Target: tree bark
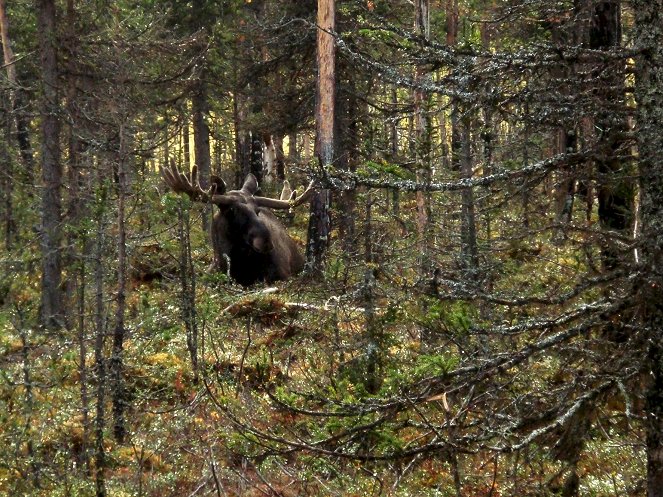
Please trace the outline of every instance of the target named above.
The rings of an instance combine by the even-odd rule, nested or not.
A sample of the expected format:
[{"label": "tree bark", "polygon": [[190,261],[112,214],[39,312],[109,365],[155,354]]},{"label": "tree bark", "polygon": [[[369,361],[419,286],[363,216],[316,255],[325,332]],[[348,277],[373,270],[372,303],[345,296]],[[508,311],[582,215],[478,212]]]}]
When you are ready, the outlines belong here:
[{"label": "tree bark", "polygon": [[124,379],[124,341],[126,332],[125,323],[127,258],[125,209],[127,194],[127,180],[124,126],[120,126],[120,147],[118,161],[118,201],[117,224],[118,233],[117,246],[117,254],[118,260],[115,326],[113,334],[113,341],[110,365],[110,370],[112,387],[113,419],[113,433],[117,442],[124,443],[127,434],[125,417],[126,399]]},{"label": "tree bark", "polygon": [[663,306],[663,218],[663,172],[660,159],[663,154],[663,46],[663,0],[634,0],[632,4],[635,14],[634,46],[641,53],[636,62],[636,78],[635,93],[637,104],[636,111],[639,159],[638,163],[641,182],[641,203],[643,246],[642,256],[644,277],[640,289],[642,308],[643,329],[647,330],[649,349],[647,361],[643,368],[649,382],[646,400],[647,497],[663,497]]},{"label": "tree bark", "polygon": [[41,246],[42,256],[41,299],[41,324],[48,329],[61,328],[64,323],[64,309],[61,285],[62,272],[61,267],[61,192],[62,172],[59,140],[60,136],[57,50],[56,9],[54,0],[37,0],[36,4],[41,70],[42,89],[41,104],[41,154],[43,187],[42,202]]},{"label": "tree bark", "polygon": [[[335,88],[335,50],[334,39],[332,33],[335,28],[335,0],[318,0],[317,23],[318,27],[317,36],[317,66],[318,72],[317,81],[316,116],[316,151],[322,168],[329,166],[333,162],[334,149],[334,110]],[[328,245],[331,226],[330,217],[330,191],[325,189],[316,192],[312,197],[308,230],[307,253],[307,260],[309,265],[314,272],[321,272],[325,255]]]},{"label": "tree bark", "polygon": [[0,160],[5,166],[5,175],[0,180],[2,186],[3,202],[3,228],[6,252],[13,250],[16,233],[16,228],[13,210],[13,191],[14,187],[13,166],[8,149],[10,141],[11,130],[10,121],[11,111],[8,102],[3,98],[2,105],[2,121],[4,124],[4,139],[0,145]]},{"label": "tree bark", "polygon": [[[467,274],[470,280],[475,280],[478,276],[478,252],[474,193],[472,187],[466,187],[461,192],[461,256],[463,267]],[[473,176],[473,172],[471,152],[471,123],[470,118],[463,119],[461,133],[462,153],[460,162],[461,168],[461,178],[470,180]]]},{"label": "tree bark", "polygon": [[[198,79],[195,84],[192,99],[192,123],[194,138],[194,145],[195,163],[198,169],[198,177],[203,188],[208,188],[210,183],[211,167],[210,140],[210,134],[209,127],[207,123],[208,105],[206,85],[204,79],[204,70],[202,67],[198,75]],[[202,225],[204,231],[209,230],[211,215],[211,206],[206,206],[203,208]]]},{"label": "tree bark", "polygon": [[238,168],[236,172],[235,183],[238,186],[242,184],[244,178],[250,170],[249,164],[250,160],[250,136],[248,132],[245,128],[246,116],[246,104],[243,96],[237,88],[234,93],[233,104],[233,114],[235,141],[235,162]]},{"label": "tree bark", "polygon": [[259,186],[263,179],[263,142],[262,135],[255,130],[251,131],[250,152],[250,172],[255,176],[258,181]]},{"label": "tree bark", "polygon": [[[399,140],[398,125],[398,96],[396,86],[391,91],[391,100],[392,110],[390,124],[390,149],[392,162],[396,163],[399,156]],[[392,207],[392,214],[397,218],[400,216],[400,193],[398,189],[394,188],[391,193]]]},{"label": "tree bark", "polygon": [[95,318],[94,368],[96,384],[96,403],[94,431],[95,439],[94,474],[96,497],[106,497],[105,475],[106,467],[106,457],[104,441],[104,434],[106,426],[105,418],[106,388],[106,363],[104,350],[106,341],[106,311],[104,301],[105,297],[104,286],[104,266],[103,257],[105,246],[106,226],[105,212],[107,196],[106,192],[107,188],[99,172],[98,184],[100,195],[97,203],[96,214],[96,239],[94,255]]},{"label": "tree bark", "polygon": [[[634,192],[632,183],[628,180],[631,164],[620,157],[619,151],[623,141],[622,137],[628,129],[628,125],[623,114],[605,109],[598,114],[595,128],[599,130],[599,145],[608,151],[604,158],[596,161],[597,168],[600,178],[597,190],[599,220],[603,229],[625,235],[631,223]],[[621,0],[599,1],[593,8],[589,30],[589,48],[606,51],[617,48],[621,45]],[[607,67],[598,67],[595,73],[605,80],[605,101],[613,104],[622,103],[625,107],[624,61],[609,62]],[[603,267],[608,270],[615,269],[619,263],[619,252],[609,240],[602,248]]]},{"label": "tree bark", "polygon": [[15,56],[12,48],[11,39],[9,35],[9,23],[6,8],[6,0],[0,0],[0,32],[3,51],[3,57],[7,74],[7,78],[11,88],[10,95],[10,99],[13,117],[16,123],[17,135],[17,140],[21,157],[25,170],[25,177],[28,184],[32,185],[34,181],[34,161],[32,147],[30,141],[29,128],[30,130],[29,120],[24,110],[27,104],[25,92],[18,81],[15,64]]},{"label": "tree bark", "polygon": [[[421,183],[427,183],[431,181],[431,170],[430,157],[431,145],[429,123],[427,112],[427,94],[422,88],[415,88],[414,93],[414,135],[415,159],[417,163],[417,181]],[[426,235],[430,217],[430,201],[427,193],[423,191],[416,191],[416,221],[419,240],[419,246],[422,256],[421,265],[424,270],[428,269],[427,252],[428,252]],[[429,41],[430,35],[430,0],[415,0],[414,33],[424,39]],[[415,72],[415,81],[421,85],[427,77],[427,71],[422,67],[416,67]]]}]

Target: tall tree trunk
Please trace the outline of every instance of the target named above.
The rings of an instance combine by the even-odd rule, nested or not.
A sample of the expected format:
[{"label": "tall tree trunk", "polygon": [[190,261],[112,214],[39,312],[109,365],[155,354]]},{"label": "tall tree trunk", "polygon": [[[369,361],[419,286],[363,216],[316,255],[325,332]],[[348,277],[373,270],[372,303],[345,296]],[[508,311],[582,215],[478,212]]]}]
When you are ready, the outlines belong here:
[{"label": "tall tree trunk", "polygon": [[[399,144],[398,121],[398,96],[396,86],[391,91],[391,104],[392,108],[390,124],[390,144],[391,158],[392,162],[396,163],[399,155]],[[392,214],[397,217],[400,215],[400,193],[398,188],[394,188],[391,193],[392,197]]]},{"label": "tall tree trunk", "polygon": [[32,185],[34,181],[34,161],[32,147],[30,142],[29,127],[29,119],[25,111],[26,104],[27,104],[25,92],[18,81],[15,64],[15,56],[12,49],[11,39],[9,35],[9,23],[7,15],[5,0],[0,0],[0,32],[3,51],[3,59],[7,74],[7,78],[11,88],[10,95],[10,99],[13,117],[16,123],[17,135],[17,140],[21,157],[25,171],[25,178],[28,184]]},{"label": "tall tree trunk", "polygon": [[[211,167],[210,142],[210,134],[209,127],[207,123],[208,106],[207,93],[204,79],[204,69],[201,69],[194,87],[194,92],[192,98],[192,123],[194,138],[194,143],[195,163],[198,169],[198,177],[203,188],[208,188],[210,183]],[[207,231],[209,229],[211,216],[211,206],[207,205],[203,208],[202,223],[203,230]]]},{"label": "tall tree trunk", "polygon": [[263,178],[263,137],[257,130],[251,131],[250,152],[250,172],[257,178],[259,186],[262,182]]},{"label": "tall tree trunk", "polygon": [[636,80],[635,93],[637,104],[636,118],[638,126],[639,174],[641,181],[641,199],[643,254],[643,281],[640,287],[642,307],[643,330],[648,330],[649,353],[647,362],[643,367],[643,371],[648,377],[649,384],[646,399],[647,497],[663,497],[663,306],[663,211],[663,173],[660,159],[663,155],[663,43],[663,0],[632,0],[635,16],[634,46],[641,53],[636,62]]},{"label": "tall tree trunk", "polygon": [[284,139],[283,135],[279,134],[273,136],[273,139],[276,159],[276,176],[277,180],[281,182],[286,179],[285,172],[285,154],[283,145]]},{"label": "tall tree trunk", "polygon": [[[623,143],[623,136],[629,127],[624,114],[607,108],[598,114],[595,127],[599,130],[599,145],[606,149],[605,158],[597,160],[597,171],[600,177],[597,192],[599,220],[603,229],[616,232],[621,235],[625,235],[631,223],[634,192],[632,183],[629,179],[631,166],[630,162],[620,157],[619,151]],[[610,0],[596,3],[593,8],[589,30],[589,45],[591,49],[608,51],[621,46],[621,0]],[[619,59],[615,62],[610,62],[608,67],[597,68],[597,74],[606,79],[605,102],[626,106],[624,66],[624,62]],[[616,268],[619,263],[619,254],[615,244],[608,242],[602,248],[603,265],[608,270]]]},{"label": "tall tree trunk", "polygon": [[366,371],[364,383],[367,392],[374,394],[378,392],[383,382],[382,373],[382,363],[384,343],[379,322],[376,315],[375,302],[375,286],[374,259],[372,247],[373,243],[372,228],[372,207],[373,201],[369,193],[366,199],[366,214],[364,226],[365,250],[365,260],[363,296],[367,344],[366,345]]},{"label": "tall tree trunk", "polygon": [[[454,98],[451,103],[451,133],[450,162],[452,171],[460,171],[461,167],[462,143],[460,132],[460,125],[459,121],[460,109],[457,101]],[[446,44],[450,47],[456,46],[458,35],[458,29],[459,15],[458,0],[447,0],[446,7],[446,25],[447,29]]]},{"label": "tall tree trunk", "polygon": [[[339,169],[353,172],[356,168],[357,153],[356,148],[357,118],[358,104],[356,96],[356,85],[349,67],[336,58],[336,75],[339,82],[335,91],[334,128],[334,146],[335,166]],[[356,228],[355,224],[356,212],[356,189],[349,189],[339,193],[338,211],[340,211],[338,223],[339,239],[342,245],[344,255],[351,257],[356,253]]]},{"label": "tall tree trunk", "polygon": [[106,333],[106,317],[104,283],[104,260],[106,229],[106,216],[107,186],[105,180],[99,171],[98,186],[100,194],[96,202],[96,234],[94,256],[95,318],[94,368],[96,384],[96,403],[94,433],[95,437],[94,474],[96,497],[106,497],[106,491],[105,474],[107,466],[104,439],[104,434],[106,427],[105,410],[106,396],[106,380],[107,382],[105,353]]},{"label": "tall tree trunk", "polygon": [[88,349],[86,326],[86,302],[87,260],[90,256],[91,244],[86,230],[80,228],[80,223],[87,215],[85,195],[83,189],[91,185],[86,185],[83,153],[86,147],[79,137],[84,120],[79,107],[79,87],[81,82],[77,76],[78,47],[79,41],[74,28],[77,22],[77,14],[74,0],[67,0],[66,14],[68,30],[64,45],[68,53],[67,100],[66,108],[69,125],[68,132],[68,187],[69,195],[67,211],[70,225],[75,228],[68,231],[68,245],[70,249],[64,263],[65,267],[77,268],[68,280],[66,289],[68,308],[77,310],[77,320],[71,319],[71,327],[77,326],[79,353],[79,376],[82,425],[83,429],[80,454],[78,464],[89,471],[89,447],[90,433],[87,353]]},{"label": "tall tree trunk", "polygon": [[182,145],[181,149],[183,156],[184,171],[190,171],[191,167],[190,140],[190,129],[188,120],[185,117],[184,122],[182,127],[181,134]]},{"label": "tall tree trunk", "polygon": [[0,181],[3,197],[3,229],[6,252],[13,250],[16,232],[13,209],[13,191],[14,187],[13,166],[9,152],[9,146],[11,135],[11,113],[8,100],[3,99],[2,104],[2,120],[5,132],[2,142],[0,144],[0,160],[5,166],[5,173]]},{"label": "tall tree trunk", "polygon": [[[206,80],[207,70],[207,62],[205,57],[201,57],[196,77],[192,91],[192,123],[194,138],[195,163],[198,169],[198,176],[201,186],[206,189],[210,186],[211,166],[210,139],[210,132],[207,120],[209,109]],[[214,22],[205,16],[205,0],[193,0],[193,14],[191,18],[191,33],[203,32],[204,40],[208,40],[204,30],[206,22]],[[202,210],[202,226],[204,231],[209,230],[212,212],[211,205],[205,205]]]},{"label": "tall tree trunk", "polygon": [[[478,251],[476,229],[476,222],[474,193],[472,187],[466,187],[461,192],[461,257],[463,268],[466,272],[469,279],[474,280],[478,277]],[[471,152],[471,119],[468,117],[462,120],[461,137],[461,156],[460,160],[461,172],[462,179],[471,179],[473,175],[472,159]]]},{"label": "tall tree trunk", "polygon": [[[461,251],[460,255],[462,267],[468,277],[473,280],[478,276],[478,254],[474,192],[469,186],[461,191],[461,210],[460,229]],[[466,179],[471,179],[473,175],[473,163],[471,153],[471,142],[472,120],[471,116],[458,117],[462,110],[457,102],[452,102],[452,126],[451,135],[452,169],[460,172],[461,178]],[[458,0],[447,0],[447,44],[451,47],[457,45],[459,14]]]},{"label": "tall tree trunk", "polygon": [[264,144],[263,153],[264,179],[265,183],[272,183],[277,179],[276,166],[276,149],[275,142],[271,134],[268,133],[263,135],[263,140]]},{"label": "tall tree trunk", "polygon": [[56,8],[54,0],[36,0],[42,86],[41,109],[41,135],[42,141],[41,152],[43,188],[42,201],[41,247],[42,255],[41,302],[41,322],[44,327],[52,329],[61,327],[64,323],[64,309],[61,285],[62,272],[61,267],[61,192],[62,172],[59,141],[60,135],[57,51]]},{"label": "tall tree trunk", "polygon": [[[427,105],[428,95],[424,90],[418,87],[414,91],[414,136],[415,158],[417,165],[417,182],[425,184],[431,182],[431,165],[430,161],[431,143],[430,130]],[[421,266],[426,270],[429,266],[428,260],[427,234],[430,217],[430,204],[428,192],[423,191],[416,191],[416,220],[419,242],[419,247],[422,259]],[[426,40],[430,39],[430,0],[414,0],[415,9],[414,30],[415,34]],[[428,75],[423,67],[416,67],[415,72],[415,81],[419,84],[423,84]]]},{"label": "tall tree trunk", "polygon": [[179,206],[180,269],[179,267],[181,290],[181,314],[185,325],[187,346],[190,355],[194,377],[194,381],[198,382],[198,332],[195,296],[195,275],[191,253],[190,230],[190,218],[189,211],[184,209],[182,201]]},{"label": "tall tree trunk", "polygon": [[293,131],[288,134],[288,159],[290,163],[297,163],[300,159],[297,141],[297,132]]},{"label": "tall tree trunk", "polygon": [[[335,29],[335,0],[318,0],[317,23],[318,27],[317,36],[317,71],[316,126],[316,151],[322,168],[327,167],[333,162],[334,149],[334,111],[335,89],[335,48],[334,39],[332,33]],[[316,192],[312,198],[308,230],[307,251],[307,257],[308,263],[313,271],[318,272],[322,271],[325,254],[328,246],[331,226],[330,217],[330,191],[325,189]]]},{"label": "tall tree trunk", "polygon": [[110,362],[110,368],[112,391],[113,415],[113,431],[115,439],[120,443],[125,442],[127,432],[125,416],[126,404],[126,398],[124,376],[124,341],[126,332],[125,323],[126,299],[127,254],[126,239],[126,216],[125,212],[126,200],[128,194],[126,162],[127,156],[125,149],[125,130],[123,124],[120,128],[120,147],[118,161],[118,200],[117,223],[118,236],[117,243],[117,255],[118,259],[115,325],[113,335],[113,341]]},{"label": "tall tree trunk", "polygon": [[233,103],[233,115],[235,143],[235,163],[238,168],[235,177],[235,183],[237,186],[241,185],[244,178],[250,171],[250,136],[245,126],[246,122],[246,104],[244,96],[236,89],[234,94]]}]

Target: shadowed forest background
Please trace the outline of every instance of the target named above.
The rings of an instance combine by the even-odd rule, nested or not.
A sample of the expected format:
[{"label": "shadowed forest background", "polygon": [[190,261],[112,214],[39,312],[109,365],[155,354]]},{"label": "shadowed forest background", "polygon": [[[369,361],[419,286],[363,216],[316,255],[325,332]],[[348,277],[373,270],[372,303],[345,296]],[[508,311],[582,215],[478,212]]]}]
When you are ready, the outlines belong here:
[{"label": "shadowed forest background", "polygon": [[[0,495],[35,496],[563,496],[663,496],[663,0],[294,0],[154,1],[0,0],[0,29],[4,60],[0,83]],[[204,201],[219,176],[233,190],[251,173],[258,179],[261,197],[278,198],[285,183],[300,193],[312,182],[315,191],[299,205],[274,211],[306,259],[305,270],[284,280],[243,286],[215,267],[213,214],[220,208]],[[172,164],[187,175],[196,170],[201,189],[187,196],[171,191],[161,172]]]}]

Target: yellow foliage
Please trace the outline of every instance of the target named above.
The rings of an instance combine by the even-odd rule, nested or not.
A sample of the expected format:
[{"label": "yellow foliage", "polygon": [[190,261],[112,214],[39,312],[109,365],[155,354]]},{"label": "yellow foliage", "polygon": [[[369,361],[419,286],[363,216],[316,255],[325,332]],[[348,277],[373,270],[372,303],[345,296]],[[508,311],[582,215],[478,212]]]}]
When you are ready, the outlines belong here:
[{"label": "yellow foliage", "polygon": [[182,361],[176,356],[172,354],[165,352],[160,352],[145,357],[144,362],[147,364],[154,366],[161,366],[165,368],[178,368],[182,367]]},{"label": "yellow foliage", "polygon": [[114,454],[117,461],[121,466],[137,466],[143,471],[151,471],[166,472],[171,470],[171,466],[165,463],[164,462],[161,456],[147,449],[134,447],[119,447]]}]

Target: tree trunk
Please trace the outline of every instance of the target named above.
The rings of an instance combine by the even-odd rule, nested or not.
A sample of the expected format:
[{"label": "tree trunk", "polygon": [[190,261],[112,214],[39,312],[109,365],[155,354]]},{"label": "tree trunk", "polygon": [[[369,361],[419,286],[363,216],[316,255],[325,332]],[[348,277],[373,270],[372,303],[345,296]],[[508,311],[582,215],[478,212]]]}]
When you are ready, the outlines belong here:
[{"label": "tree trunk", "polygon": [[8,253],[13,249],[16,232],[13,209],[13,191],[14,187],[13,166],[8,149],[11,136],[11,129],[10,120],[11,112],[9,108],[9,103],[3,98],[2,105],[2,120],[5,132],[2,143],[0,145],[0,160],[5,166],[5,174],[0,180],[2,186],[3,202],[3,227],[5,247]]},{"label": "tree trunk", "polygon": [[[476,229],[476,223],[474,193],[472,187],[466,187],[461,192],[461,257],[463,268],[470,280],[476,280],[478,273],[478,251]],[[471,154],[471,123],[469,118],[465,118],[462,123],[461,136],[461,157],[460,161],[461,171],[461,177],[464,179],[471,179],[473,175],[472,159]]]},{"label": "tree trunk", "polygon": [[182,146],[181,149],[183,156],[184,171],[190,171],[191,167],[191,163],[190,144],[190,129],[188,120],[185,117],[181,133]]},{"label": "tree trunk", "polygon": [[238,169],[236,172],[235,183],[238,186],[242,184],[244,178],[250,170],[249,161],[250,163],[250,136],[248,132],[245,128],[246,116],[246,107],[245,100],[239,90],[235,90],[233,101],[233,112],[235,143],[235,163]]},{"label": "tree trunk", "polygon": [[106,458],[104,441],[105,421],[106,383],[106,361],[104,355],[104,351],[106,339],[106,311],[104,303],[105,296],[104,287],[104,267],[103,256],[105,249],[106,221],[105,216],[106,202],[107,198],[105,181],[99,172],[98,186],[100,193],[96,208],[97,220],[96,241],[94,255],[95,316],[94,370],[96,378],[96,404],[94,434],[95,438],[94,476],[96,491],[96,497],[106,497],[105,475],[106,467]]},{"label": "tree trunk", "polygon": [[7,78],[11,88],[10,95],[10,99],[13,117],[16,124],[18,145],[25,172],[25,179],[30,186],[34,183],[34,162],[33,153],[30,141],[29,130],[29,119],[24,110],[27,104],[25,92],[19,83],[17,77],[15,63],[15,56],[12,49],[11,40],[9,34],[9,24],[6,9],[6,0],[0,0],[0,32],[3,51],[3,59],[7,74]]},{"label": "tree trunk", "polygon": [[636,116],[638,127],[639,175],[641,179],[641,198],[643,258],[641,293],[643,329],[648,331],[649,350],[647,363],[643,367],[643,371],[648,377],[648,389],[646,398],[647,497],[663,497],[663,306],[663,218],[663,172],[660,159],[663,153],[663,45],[660,41],[663,37],[663,0],[633,0],[632,4],[635,14],[634,46],[641,53],[636,62],[636,80],[635,93],[637,104]]},{"label": "tree trunk", "polygon": [[[392,162],[396,163],[399,155],[399,147],[398,118],[398,96],[396,86],[391,91],[391,98],[392,110],[390,124],[390,134],[391,158]],[[398,189],[394,188],[391,193],[392,199],[392,212],[394,216],[398,218],[400,214],[400,193]]]},{"label": "tree trunk", "polygon": [[[431,145],[429,119],[427,113],[427,104],[428,94],[422,89],[418,87],[414,91],[414,136],[415,158],[417,165],[417,182],[425,184],[431,182],[431,168],[430,159]],[[416,191],[416,220],[419,242],[419,247],[422,259],[421,266],[425,271],[429,266],[428,260],[427,234],[430,217],[430,202],[428,194],[423,191]],[[430,38],[430,0],[415,0],[415,9],[414,30],[415,34],[427,40]],[[415,70],[415,82],[422,85],[427,77],[426,69],[418,66]]]},{"label": "tree trunk", "polygon": [[[335,69],[335,50],[334,39],[332,33],[335,28],[335,0],[318,0],[317,22],[318,26],[317,37],[317,71],[316,126],[316,150],[321,166],[327,167],[333,162],[334,129]],[[308,263],[314,272],[322,272],[324,257],[328,246],[331,225],[330,220],[330,190],[319,190],[312,197],[308,231],[307,252]]]},{"label": "tree trunk", "polygon": [[[206,189],[209,187],[211,171],[210,138],[209,127],[207,123],[208,106],[206,86],[204,79],[204,70],[201,69],[194,87],[192,99],[192,123],[194,138],[194,143],[195,163],[198,169],[198,176],[201,186]],[[202,227],[205,232],[209,229],[211,216],[211,206],[207,205],[203,207],[202,222]]]},{"label": "tree trunk", "polygon": [[[625,115],[606,109],[598,113],[595,128],[599,130],[599,145],[607,151],[605,158],[595,161],[600,178],[597,190],[599,220],[603,229],[625,235],[631,224],[634,192],[632,183],[629,179],[631,164],[620,157],[619,150],[622,146],[623,136],[628,129]],[[607,51],[621,46],[621,2],[616,0],[598,2],[593,8],[589,30],[589,45],[591,49]],[[595,73],[605,79],[605,101],[614,104],[620,103],[626,107],[624,65],[624,61],[609,62],[609,67],[598,67]],[[615,269],[619,263],[619,250],[608,240],[602,248],[603,267],[608,270]]]},{"label": "tree trunk", "polygon": [[[80,96],[79,89],[81,82],[77,74],[77,66],[79,41],[74,28],[77,21],[77,13],[75,7],[75,0],[67,0],[67,24],[69,28],[65,42],[65,46],[68,54],[67,99],[67,111],[69,124],[68,133],[68,179],[69,195],[67,211],[70,224],[76,228],[69,232],[68,245],[71,249],[65,261],[65,268],[70,266],[78,268],[67,281],[67,302],[73,303],[68,308],[77,310],[76,322],[79,353],[79,375],[81,410],[81,422],[83,429],[80,454],[78,464],[89,472],[90,408],[89,402],[87,357],[88,349],[86,326],[86,309],[87,261],[91,254],[91,244],[86,230],[79,229],[81,221],[87,217],[88,211],[83,189],[91,187],[86,183],[83,164],[83,153],[86,147],[79,137],[84,121],[78,102]],[[73,317],[70,324],[74,326]]]},{"label": "tree trunk", "polygon": [[[356,97],[356,86],[354,77],[347,64],[336,58],[336,73],[339,83],[336,88],[334,110],[334,152],[336,168],[352,172],[356,170],[357,153],[356,149],[357,131],[357,113],[359,104]],[[356,227],[355,223],[356,213],[356,189],[348,189],[338,193],[339,199],[338,205],[339,215],[338,226],[339,238],[345,256],[352,257],[357,252]]]},{"label": "tree trunk", "polygon": [[125,205],[128,193],[127,188],[127,179],[124,126],[120,126],[120,148],[118,160],[118,201],[117,224],[118,233],[117,246],[118,267],[117,272],[117,284],[115,326],[113,334],[113,343],[110,364],[111,383],[113,389],[112,393],[113,413],[113,432],[117,443],[124,443],[126,436],[126,422],[125,417],[126,401],[123,360],[124,352],[123,348],[126,331],[125,324],[127,259]]},{"label": "tree trunk", "polygon": [[[450,162],[452,171],[460,171],[461,167],[462,143],[460,132],[459,116],[460,112],[456,99],[452,99],[451,106],[451,131]],[[458,0],[447,0],[446,9],[446,14],[447,18],[446,23],[447,30],[446,43],[449,47],[455,46],[457,42],[459,17]]]},{"label": "tree trunk", "polygon": [[293,131],[288,134],[288,159],[290,163],[297,163],[300,159],[299,152],[297,144],[297,131]]},{"label": "tree trunk", "polygon": [[276,166],[277,168],[276,146],[272,134],[265,134],[263,138],[264,144],[263,154],[264,174],[264,179],[265,183],[273,183],[277,177]]},{"label": "tree trunk", "polygon": [[187,346],[190,355],[194,377],[194,381],[198,382],[198,331],[195,301],[195,275],[191,253],[190,228],[190,218],[189,214],[180,201],[179,209],[180,269],[179,267],[181,290],[181,314],[185,325]]},{"label": "tree trunk", "polygon": [[286,178],[285,161],[285,156],[283,144],[284,139],[282,135],[274,135],[273,139],[275,152],[276,168],[276,177],[279,182],[283,182]]},{"label": "tree trunk", "polygon": [[42,141],[41,152],[43,188],[42,201],[41,247],[42,253],[41,302],[41,324],[47,328],[52,329],[63,327],[64,322],[64,310],[61,283],[62,274],[61,265],[61,192],[62,170],[60,159],[60,137],[57,51],[56,9],[54,0],[38,0],[36,2],[42,85],[41,108],[41,135]]},{"label": "tree trunk", "polygon": [[259,186],[263,179],[263,142],[262,135],[256,130],[251,131],[250,154],[250,171],[256,178],[258,181]]}]

